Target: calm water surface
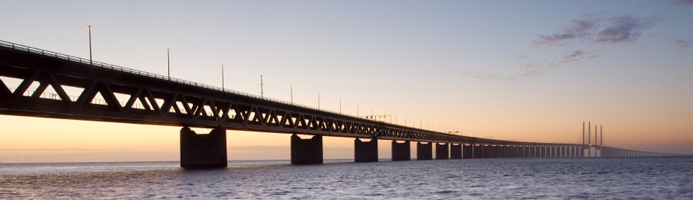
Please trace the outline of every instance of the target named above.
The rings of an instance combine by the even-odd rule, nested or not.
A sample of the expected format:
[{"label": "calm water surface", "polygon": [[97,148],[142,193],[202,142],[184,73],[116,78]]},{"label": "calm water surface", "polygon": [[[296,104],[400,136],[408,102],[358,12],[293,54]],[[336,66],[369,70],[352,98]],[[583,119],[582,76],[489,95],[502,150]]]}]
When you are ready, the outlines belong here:
[{"label": "calm water surface", "polygon": [[0,199],[93,199],[97,198],[118,199],[180,198],[187,199],[394,199],[601,199],[693,199],[693,158],[689,157],[671,158],[573,159],[490,159],[411,161],[366,163],[353,163],[348,160],[331,160],[322,165],[293,166],[287,161],[229,161],[229,168],[216,170],[181,170],[178,162],[94,163],[51,164],[0,164]]}]

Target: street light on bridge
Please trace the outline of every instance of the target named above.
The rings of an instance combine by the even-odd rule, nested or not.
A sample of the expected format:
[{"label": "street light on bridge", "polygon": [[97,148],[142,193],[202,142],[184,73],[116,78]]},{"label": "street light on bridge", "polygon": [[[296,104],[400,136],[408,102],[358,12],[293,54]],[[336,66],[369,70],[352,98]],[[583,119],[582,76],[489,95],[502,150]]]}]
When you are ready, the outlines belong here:
[{"label": "street light on bridge", "polygon": [[167,68],[168,78],[169,82],[171,80],[170,69],[170,48],[168,48],[166,49],[167,55]]},{"label": "street light on bridge", "polygon": [[224,66],[222,63],[221,67],[222,81],[222,91],[224,91]]},{"label": "street light on bridge", "polygon": [[90,60],[90,65],[93,65],[92,49],[91,34],[92,36],[91,31],[93,28],[93,26],[92,25],[88,25],[87,27],[89,34],[89,44]]}]

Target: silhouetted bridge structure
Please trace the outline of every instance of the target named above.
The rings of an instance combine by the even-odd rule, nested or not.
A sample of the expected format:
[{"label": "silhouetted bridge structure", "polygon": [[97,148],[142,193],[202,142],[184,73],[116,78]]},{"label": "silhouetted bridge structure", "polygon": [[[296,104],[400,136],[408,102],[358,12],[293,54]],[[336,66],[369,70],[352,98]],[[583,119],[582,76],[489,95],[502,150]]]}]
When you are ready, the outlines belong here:
[{"label": "silhouetted bridge structure", "polygon": [[[0,78],[0,114],[83,120],[175,126],[183,127],[180,132],[181,166],[186,168],[223,167],[227,166],[226,130],[244,130],[293,134],[291,138],[291,163],[296,164],[314,164],[323,162],[322,136],[355,137],[355,162],[378,161],[378,139],[392,140],[392,160],[411,160],[410,142],[417,142],[417,160],[433,159],[434,146],[436,159],[521,157],[585,157],[585,150],[590,146],[581,144],[523,142],[489,139],[442,133],[370,120],[307,107],[178,79],[89,60],[7,42],[0,41],[0,76],[20,81],[16,88],[10,88]],[[661,156],[666,154],[643,152],[599,146],[603,151],[602,156],[626,157],[633,156]],[[188,127],[200,127],[213,128],[209,134],[197,134]],[[313,135],[311,139],[302,139],[295,134]],[[366,143],[362,138],[371,140]]]}]

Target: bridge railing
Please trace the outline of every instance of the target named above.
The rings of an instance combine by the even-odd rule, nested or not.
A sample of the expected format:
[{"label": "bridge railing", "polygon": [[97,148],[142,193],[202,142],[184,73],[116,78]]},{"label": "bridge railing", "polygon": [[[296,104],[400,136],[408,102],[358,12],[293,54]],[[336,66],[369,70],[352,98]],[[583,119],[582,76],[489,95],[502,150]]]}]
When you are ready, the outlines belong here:
[{"label": "bridge railing", "polygon": [[163,80],[171,81],[183,84],[214,90],[260,99],[271,101],[279,103],[287,104],[309,109],[317,110],[339,115],[346,115],[358,118],[360,117],[347,114],[337,113],[332,111],[304,105],[291,103],[287,101],[270,98],[239,91],[219,87],[195,82],[167,76],[130,68],[120,66],[101,62],[79,57],[64,54],[42,49],[0,40],[0,46],[42,55],[61,59],[85,64],[97,67],[109,69],[148,77]]}]

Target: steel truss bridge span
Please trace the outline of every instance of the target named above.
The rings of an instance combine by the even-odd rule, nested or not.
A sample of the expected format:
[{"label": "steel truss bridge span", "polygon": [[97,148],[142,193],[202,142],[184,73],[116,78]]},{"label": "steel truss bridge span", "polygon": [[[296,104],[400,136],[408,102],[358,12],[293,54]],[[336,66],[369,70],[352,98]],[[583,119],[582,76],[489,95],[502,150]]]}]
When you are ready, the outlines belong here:
[{"label": "steel truss bridge span", "polygon": [[[397,140],[412,140],[433,142],[532,145],[576,145],[574,144],[553,144],[495,140],[447,134],[364,119],[306,107],[250,95],[197,83],[175,79],[171,80],[167,77],[98,62],[91,66],[89,60],[2,41],[0,45],[0,76],[21,80],[20,84],[12,90],[0,79],[0,114],[84,120],[179,126],[205,127],[212,128],[221,126],[228,129],[286,133],[293,133],[364,138],[377,138]],[[81,90],[78,96],[68,95],[67,88]],[[34,90],[28,90],[33,83],[40,85]],[[56,92],[46,96],[46,91],[51,88]],[[104,101],[96,102],[99,93]]]},{"label": "steel truss bridge span", "polygon": [[[524,157],[591,157],[590,149],[599,150],[599,157],[663,156],[667,154],[650,153],[585,144],[546,143],[498,140],[464,136],[425,130],[350,116],[202,84],[131,69],[8,42],[0,41],[0,114],[67,119],[176,126],[183,127],[180,133],[181,167],[188,168],[227,167],[226,130],[242,130],[293,134],[291,138],[291,163],[296,164],[317,164],[323,162],[322,136],[355,137],[355,162],[378,162],[378,139],[392,139],[392,160],[411,160],[410,141],[417,142],[417,159],[431,159],[434,146],[437,159]],[[213,128],[209,134],[197,134],[188,127],[200,127]],[[301,139],[296,133],[314,135],[311,139]],[[370,138],[372,141],[361,141],[360,138]],[[5,80],[13,82],[9,87]]]}]

